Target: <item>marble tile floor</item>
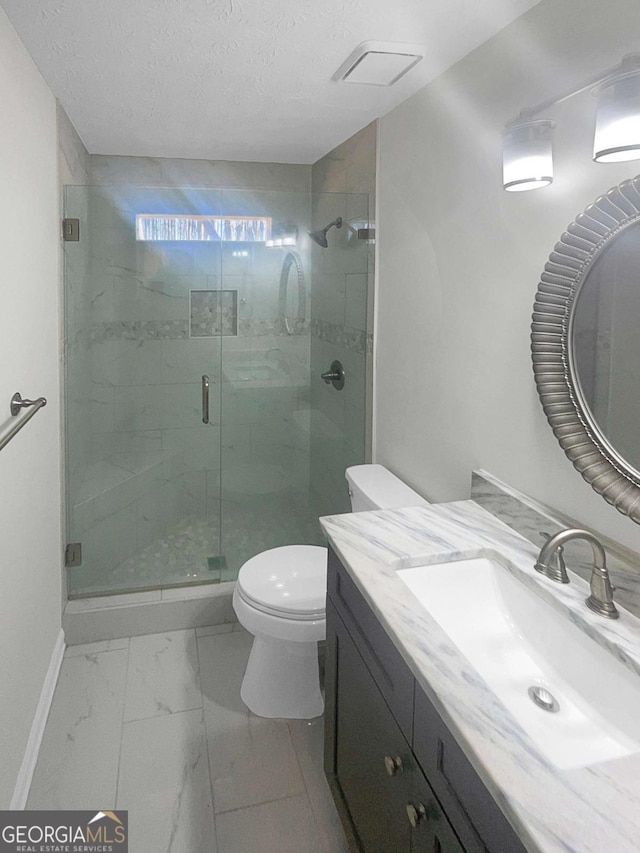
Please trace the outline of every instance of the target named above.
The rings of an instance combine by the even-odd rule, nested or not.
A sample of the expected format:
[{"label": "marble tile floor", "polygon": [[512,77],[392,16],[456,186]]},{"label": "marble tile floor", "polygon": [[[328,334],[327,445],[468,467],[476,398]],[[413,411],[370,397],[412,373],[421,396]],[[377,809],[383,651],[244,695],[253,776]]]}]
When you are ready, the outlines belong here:
[{"label": "marble tile floor", "polygon": [[321,718],[310,721],[265,720],[252,715],[240,700],[240,685],[253,638],[235,624],[113,640],[67,648],[27,805],[28,809],[128,809],[131,853],[347,853],[347,845],[322,769],[323,729]]}]

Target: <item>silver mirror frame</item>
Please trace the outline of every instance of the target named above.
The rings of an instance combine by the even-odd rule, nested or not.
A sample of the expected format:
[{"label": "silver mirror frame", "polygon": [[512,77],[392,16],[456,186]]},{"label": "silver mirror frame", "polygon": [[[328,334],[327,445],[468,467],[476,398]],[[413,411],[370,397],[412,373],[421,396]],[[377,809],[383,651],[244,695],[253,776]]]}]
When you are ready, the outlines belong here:
[{"label": "silver mirror frame", "polygon": [[640,525],[640,475],[611,446],[595,422],[585,402],[573,364],[571,337],[574,305],[583,283],[596,258],[620,232],[640,219],[640,176],[614,187],[601,196],[570,224],[550,255],[538,286],[532,319],[531,346],[535,380],[544,411],[557,439],[574,466],[595,491],[618,510]]}]

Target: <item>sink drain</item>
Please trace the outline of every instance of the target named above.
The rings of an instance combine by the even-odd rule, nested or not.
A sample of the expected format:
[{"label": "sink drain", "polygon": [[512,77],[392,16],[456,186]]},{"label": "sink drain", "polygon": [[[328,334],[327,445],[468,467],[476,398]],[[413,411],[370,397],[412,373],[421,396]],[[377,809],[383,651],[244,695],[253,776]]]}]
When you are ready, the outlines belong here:
[{"label": "sink drain", "polygon": [[553,695],[546,689],[540,686],[531,686],[528,690],[528,695],[537,706],[546,711],[553,712],[553,713],[558,712],[560,708],[559,704]]}]

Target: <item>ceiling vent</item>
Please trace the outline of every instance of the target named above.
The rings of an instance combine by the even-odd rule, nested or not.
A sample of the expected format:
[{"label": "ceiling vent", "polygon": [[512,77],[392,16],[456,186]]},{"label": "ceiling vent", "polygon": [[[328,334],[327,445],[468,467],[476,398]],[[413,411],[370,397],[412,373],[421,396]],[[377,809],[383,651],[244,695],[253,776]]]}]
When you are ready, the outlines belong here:
[{"label": "ceiling vent", "polygon": [[379,86],[390,86],[395,83],[420,61],[424,57],[425,49],[423,45],[374,41],[365,41],[356,48],[333,76],[333,80],[343,82]]}]

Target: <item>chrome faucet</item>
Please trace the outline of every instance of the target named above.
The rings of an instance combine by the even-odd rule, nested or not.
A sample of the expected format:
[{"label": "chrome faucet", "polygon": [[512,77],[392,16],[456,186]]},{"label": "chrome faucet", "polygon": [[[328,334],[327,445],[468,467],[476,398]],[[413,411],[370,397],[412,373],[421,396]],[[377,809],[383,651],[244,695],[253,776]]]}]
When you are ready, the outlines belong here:
[{"label": "chrome faucet", "polygon": [[586,603],[589,608],[600,615],[609,618],[619,618],[619,613],[614,604],[612,595],[613,590],[606,564],[606,557],[604,549],[601,543],[595,535],[586,530],[580,529],[566,529],[554,535],[543,545],[534,568],[556,582],[568,583],[569,581],[562,555],[562,546],[567,542],[574,539],[582,539],[588,542],[591,546],[593,554],[593,565],[590,586],[590,596],[586,599]]}]

